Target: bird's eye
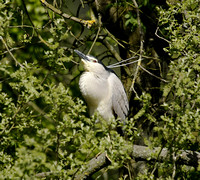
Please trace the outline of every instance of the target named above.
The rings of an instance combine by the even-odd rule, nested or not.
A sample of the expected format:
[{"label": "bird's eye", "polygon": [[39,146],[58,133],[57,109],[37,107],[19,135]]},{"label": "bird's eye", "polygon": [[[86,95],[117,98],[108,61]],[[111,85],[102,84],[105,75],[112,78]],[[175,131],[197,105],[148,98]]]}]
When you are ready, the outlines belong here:
[{"label": "bird's eye", "polygon": [[97,60],[94,59],[93,62],[96,63],[97,63]]}]

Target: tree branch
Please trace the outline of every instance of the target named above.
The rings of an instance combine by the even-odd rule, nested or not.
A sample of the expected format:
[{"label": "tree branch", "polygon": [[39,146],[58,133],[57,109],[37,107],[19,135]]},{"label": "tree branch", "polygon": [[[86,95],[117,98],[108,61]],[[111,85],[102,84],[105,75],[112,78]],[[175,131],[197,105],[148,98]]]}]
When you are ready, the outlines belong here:
[{"label": "tree branch", "polygon": [[107,157],[107,153],[105,152],[101,154],[100,154],[96,157],[89,161],[87,168],[88,167],[84,172],[82,172],[79,174],[75,176],[75,180],[85,179],[90,176],[96,172],[97,172],[104,167],[105,167],[111,164],[111,162],[109,158]]},{"label": "tree branch", "polygon": [[[87,169],[83,172],[79,172],[73,179],[78,180],[86,179],[87,178],[96,172],[97,172],[103,168],[111,164],[111,162],[109,158],[107,156],[106,152],[105,152],[101,154],[99,154],[94,158],[89,161],[87,165]],[[53,172],[42,172],[35,175],[35,177],[43,178],[48,177],[52,177],[59,176],[57,177],[61,176],[62,173],[61,173],[57,171]],[[78,173],[78,170],[77,171]]]},{"label": "tree branch", "polygon": [[53,50],[54,48],[54,46],[50,44],[43,39],[39,33],[37,29],[39,28],[36,28],[30,16],[26,7],[25,1],[23,0],[22,1],[22,3],[24,7],[25,12],[31,24],[37,35],[41,42],[45,44],[47,46],[52,48]]},{"label": "tree branch", "polygon": [[[101,20],[102,18],[100,14],[99,12],[98,15],[98,30],[95,38],[88,52],[89,55],[94,46],[98,38],[99,34],[101,30],[101,26],[102,24]],[[99,5],[97,0],[95,0],[96,6],[98,11],[99,8]]]},{"label": "tree branch", "polygon": [[[163,148],[157,147],[153,149],[150,149],[149,147],[137,145],[133,145],[133,147],[132,151],[130,155],[137,160],[139,160],[152,161],[152,160],[161,162],[166,161],[171,161],[170,156],[170,152],[167,148]],[[83,172],[79,172],[75,177],[74,179],[77,180],[81,179],[85,179],[89,177],[103,168],[111,164],[111,162],[109,158],[108,157],[106,152],[100,154],[94,158],[89,161],[87,165],[87,169]],[[178,164],[192,166],[197,168],[200,163],[200,152],[188,150],[179,150],[176,155],[175,160]],[[46,177],[54,175],[58,175],[59,177],[60,172],[42,172],[35,175],[37,177]]]},{"label": "tree branch", "polygon": [[39,1],[49,9],[56,13],[57,14],[58,14],[67,19],[70,19],[74,21],[82,24],[88,28],[89,29],[90,29],[92,25],[97,21],[93,20],[86,20],[80,19],[71,15],[64,13],[60,10],[56,8],[55,7],[44,0],[41,0]]},{"label": "tree branch", "polygon": [[[150,149],[149,147],[137,145],[133,145],[133,147],[132,151],[130,155],[137,160],[146,160],[144,161],[155,160],[161,162],[165,161],[169,161],[170,163],[170,151],[166,148],[161,149],[160,147],[157,147],[153,149]],[[93,158],[88,164],[88,169],[80,174],[79,176],[76,176],[76,179],[83,179],[94,173],[98,171],[104,167],[109,165],[110,163],[110,161],[105,152],[101,154],[96,158]],[[192,166],[197,168],[200,163],[200,153],[195,151],[187,150],[179,150],[176,156],[175,161],[179,164],[183,165],[187,165]]]},{"label": "tree branch", "polygon": [[168,82],[168,81],[160,77],[155,75],[146,69],[142,66],[140,65],[139,67],[146,72],[152,76],[166,83]]},{"label": "tree branch", "polygon": [[137,75],[139,71],[139,66],[141,65],[141,61],[143,52],[143,45],[144,37],[141,24],[140,14],[138,5],[136,1],[134,0],[132,0],[136,9],[137,17],[137,21],[139,30],[140,38],[140,49],[139,60],[136,68],[132,82],[132,84],[130,90],[132,90],[137,94],[135,95],[139,98],[138,94],[137,93],[134,88],[135,80],[136,82]]},{"label": "tree branch", "polygon": [[7,45],[2,36],[0,36],[0,39],[4,45],[7,50],[7,51],[13,59],[15,62],[17,66],[18,64],[21,68],[25,68],[24,67],[21,63],[19,63],[10,50]]},{"label": "tree branch", "polygon": [[[157,154],[160,152],[160,154],[159,159],[160,157],[160,161],[166,161],[170,160],[170,156],[169,155],[170,153],[168,149],[167,148],[163,148],[161,151],[161,153],[159,147],[154,148],[153,150],[148,147],[138,145],[134,145],[133,147],[132,156],[137,159],[149,160],[147,159],[151,158],[151,160],[157,160]],[[195,167],[198,167],[198,164],[200,164],[200,153],[195,151],[187,150],[179,150],[177,154],[176,159],[177,163],[182,164],[183,166],[183,164]]]},{"label": "tree branch", "polygon": [[155,35],[159,38],[165,41],[170,44],[170,43],[171,42],[166,39],[158,35],[157,33],[159,29],[159,28],[158,26],[155,32]]},{"label": "tree branch", "polygon": [[48,117],[44,111],[37,106],[34,102],[30,101],[27,103],[27,104],[32,107],[35,111],[39,113],[39,115],[42,115],[43,117],[51,122],[53,122],[53,120],[49,117]]},{"label": "tree branch", "polygon": [[[35,177],[39,178],[52,177],[52,178],[56,176],[61,176],[61,173],[59,172],[43,172],[36,174]],[[33,179],[34,179],[34,178],[33,177]]]}]

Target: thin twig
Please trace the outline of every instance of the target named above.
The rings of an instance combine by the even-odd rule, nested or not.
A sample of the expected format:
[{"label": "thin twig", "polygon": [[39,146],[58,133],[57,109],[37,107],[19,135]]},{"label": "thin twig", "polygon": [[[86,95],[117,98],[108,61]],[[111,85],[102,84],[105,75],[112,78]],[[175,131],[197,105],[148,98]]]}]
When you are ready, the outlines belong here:
[{"label": "thin twig", "polygon": [[52,122],[54,120],[52,119],[47,115],[46,114],[42,109],[39,109],[41,108],[37,106],[34,102],[30,101],[26,104],[28,104],[28,106],[32,107],[35,111],[39,113],[39,115],[41,115],[46,119]]},{"label": "thin twig", "polygon": [[0,132],[0,135],[3,135],[4,133],[6,131],[7,134],[9,134],[12,129],[14,128],[15,124],[14,122],[11,127],[10,126],[9,130],[7,130],[7,132],[6,130],[8,127],[9,125],[8,123],[5,128]]},{"label": "thin twig", "polygon": [[[140,36],[140,49],[139,60],[135,72],[134,77],[132,81],[132,84],[130,90],[133,90],[135,93],[136,91],[134,89],[134,85],[137,77],[137,75],[139,71],[139,66],[141,65],[141,61],[143,52],[143,40],[144,42],[143,38],[143,34],[141,25],[140,14],[138,5],[136,1],[134,0],[132,0],[135,6],[137,15],[137,19],[138,25]],[[137,92],[136,95],[139,99],[139,95],[138,97]]]},{"label": "thin twig", "polygon": [[[24,46],[19,46],[21,47],[16,47],[9,49],[10,51],[11,52],[15,50],[21,49],[26,47]],[[0,54],[1,55],[5,54],[9,52],[8,50],[5,51]]]},{"label": "thin twig", "polygon": [[159,158],[164,147],[165,146],[162,146],[159,151],[157,156],[156,161],[154,165],[154,167],[151,173],[151,175],[153,175],[155,171],[156,170],[159,163]]},{"label": "thin twig", "polygon": [[109,37],[113,39],[117,44],[125,49],[125,46],[118,41],[113,34],[109,32],[107,28],[104,28],[105,32],[109,35]]},{"label": "thin twig", "polygon": [[89,55],[94,46],[96,42],[98,37],[99,37],[99,34],[101,30],[101,26],[102,24],[101,20],[101,16],[99,13],[98,18],[98,24],[99,24],[97,33],[95,38],[88,52]]},{"label": "thin twig", "polygon": [[12,53],[9,49],[7,45],[2,36],[0,36],[0,39],[9,53],[14,60],[16,64],[17,65],[18,65],[23,68],[25,67],[20,63],[19,63]]},{"label": "thin twig", "polygon": [[96,42],[100,32],[101,28],[101,26],[99,26],[98,29],[97,33],[93,42],[88,52],[89,55],[91,51],[93,49],[94,45]]},{"label": "thin twig", "polygon": [[[95,38],[88,52],[89,55],[91,51],[94,46],[94,45],[96,42],[98,37],[101,30],[101,24],[102,26],[101,18],[102,18],[100,13],[98,13],[98,30]],[[99,4],[98,0],[95,0],[96,8],[98,12],[99,10]]]},{"label": "thin twig", "polygon": [[146,72],[152,76],[153,76],[158,79],[166,83],[168,82],[168,81],[162,78],[157,76],[150,72],[142,66],[140,65],[139,67]]},{"label": "thin twig", "polygon": [[[9,28],[29,28],[34,29],[34,27],[29,25],[18,25],[16,26],[9,26]],[[38,27],[38,28],[35,27],[35,29],[40,29],[42,29]]]},{"label": "thin twig", "polygon": [[52,45],[47,42],[42,38],[37,30],[37,28],[35,27],[33,22],[32,21],[30,16],[26,7],[26,5],[24,1],[25,0],[22,0],[22,3],[24,7],[25,12],[30,22],[33,27],[33,28],[35,31],[38,37],[41,41],[42,42],[49,47],[53,48],[53,45]]},{"label": "thin twig", "polygon": [[167,42],[168,43],[169,43],[171,42],[166,39],[158,35],[157,33],[159,29],[159,28],[158,26],[155,32],[155,35],[159,38]]},{"label": "thin twig", "polygon": [[[173,165],[172,179],[175,179],[176,171],[176,163],[177,159],[175,151],[172,153],[173,162],[172,166]],[[173,149],[174,149],[174,148],[173,147]]]}]

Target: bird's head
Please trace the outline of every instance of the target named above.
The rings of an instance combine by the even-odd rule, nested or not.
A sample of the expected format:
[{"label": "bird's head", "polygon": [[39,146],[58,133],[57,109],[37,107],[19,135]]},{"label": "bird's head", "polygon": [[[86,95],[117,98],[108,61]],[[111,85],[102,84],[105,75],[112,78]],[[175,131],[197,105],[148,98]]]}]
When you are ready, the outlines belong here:
[{"label": "bird's head", "polygon": [[106,71],[106,67],[100,62],[102,61],[97,61],[99,60],[94,57],[90,55],[86,55],[81,52],[77,50],[74,50],[81,58],[82,61],[85,69],[87,71],[95,73],[105,73]]}]

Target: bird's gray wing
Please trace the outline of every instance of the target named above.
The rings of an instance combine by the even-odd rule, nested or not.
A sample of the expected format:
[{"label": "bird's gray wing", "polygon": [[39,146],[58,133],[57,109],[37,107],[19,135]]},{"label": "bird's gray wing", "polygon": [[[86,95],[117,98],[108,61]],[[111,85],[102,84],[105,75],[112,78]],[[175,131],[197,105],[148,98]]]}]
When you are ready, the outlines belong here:
[{"label": "bird's gray wing", "polygon": [[129,107],[128,99],[121,81],[120,80],[116,75],[115,73],[110,72],[110,75],[108,79],[112,96],[112,106],[114,111],[121,120],[124,120],[126,117],[128,113]]}]

